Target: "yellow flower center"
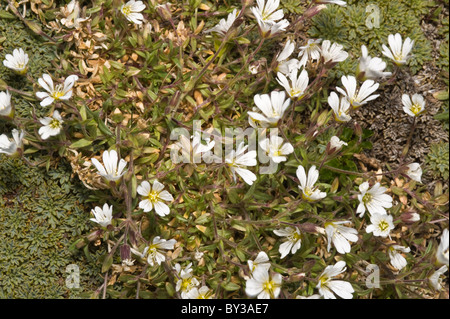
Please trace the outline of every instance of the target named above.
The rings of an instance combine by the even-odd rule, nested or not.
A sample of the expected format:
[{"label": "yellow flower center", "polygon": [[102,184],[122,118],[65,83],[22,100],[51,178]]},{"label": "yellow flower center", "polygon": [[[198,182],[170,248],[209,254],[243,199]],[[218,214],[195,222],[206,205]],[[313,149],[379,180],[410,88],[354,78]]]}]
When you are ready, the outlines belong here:
[{"label": "yellow flower center", "polygon": [[370,193],[366,193],[363,197],[362,200],[364,204],[365,204],[369,203],[372,199],[373,197]]},{"label": "yellow flower center", "polygon": [[63,93],[61,85],[57,85],[55,89],[51,94],[51,97],[56,100],[58,100],[64,95],[64,91]]},{"label": "yellow flower center", "polygon": [[422,110],[420,105],[417,104],[413,104],[411,107],[411,111],[414,115],[418,116],[417,115],[421,113],[421,109]]},{"label": "yellow flower center", "polygon": [[50,123],[49,122],[49,127],[53,129],[56,129],[61,127],[61,123],[56,119],[52,119]]},{"label": "yellow flower center", "polygon": [[158,193],[155,191],[151,191],[148,195],[148,200],[152,202],[153,204],[153,202],[157,202],[159,198],[159,193]]},{"label": "yellow flower center", "polygon": [[384,232],[385,231],[389,228],[389,224],[386,221],[382,220],[384,221],[380,221],[379,225],[378,223],[378,228],[382,231]]},{"label": "yellow flower center", "polygon": [[131,8],[128,6],[124,6],[122,9],[122,13],[126,16],[130,15],[131,13]]}]

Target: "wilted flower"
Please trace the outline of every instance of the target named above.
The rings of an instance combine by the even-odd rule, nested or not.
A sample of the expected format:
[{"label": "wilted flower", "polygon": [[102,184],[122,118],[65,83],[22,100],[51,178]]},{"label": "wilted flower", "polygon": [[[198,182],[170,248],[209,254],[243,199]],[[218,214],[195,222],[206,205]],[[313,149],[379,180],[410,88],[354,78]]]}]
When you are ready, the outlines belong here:
[{"label": "wilted flower", "polygon": [[78,80],[78,76],[74,75],[71,75],[67,77],[63,85],[59,84],[55,87],[52,79],[49,74],[44,74],[41,79],[39,77],[38,82],[42,88],[43,88],[48,92],[37,92],[36,95],[41,100],[40,105],[44,107],[49,105],[55,101],[64,100],[68,100],[72,95],[72,88],[77,80]]},{"label": "wilted flower", "polygon": [[13,139],[8,138],[5,134],[0,135],[0,152],[9,156],[13,156],[19,154],[19,150],[21,150],[23,146],[23,143],[24,131],[20,131],[20,133],[17,129],[13,129],[12,131],[12,135]]},{"label": "wilted flower", "polygon": [[143,15],[140,12],[144,10],[146,8],[145,4],[141,1],[130,0],[125,4],[123,4],[120,8],[120,10],[127,20],[136,24],[142,24],[142,20],[144,19]]},{"label": "wilted flower", "polygon": [[334,63],[341,62],[347,59],[348,55],[348,53],[347,52],[343,50],[343,46],[337,43],[330,44],[332,42],[328,40],[324,40],[322,43],[321,50],[321,54],[323,58],[323,61],[325,64],[330,63]]},{"label": "wilted flower", "polygon": [[300,249],[301,245],[301,240],[302,236],[298,227],[292,228],[294,227],[286,227],[286,228],[278,230],[274,230],[275,234],[281,237],[285,237],[288,239],[284,243],[280,245],[279,250],[279,251],[281,255],[281,259],[285,257],[290,253],[295,254],[298,249]]},{"label": "wilted flower", "polygon": [[149,182],[143,181],[137,188],[137,193],[145,198],[139,204],[139,208],[143,209],[144,212],[150,212],[154,208],[156,213],[161,216],[167,216],[170,212],[170,208],[162,201],[173,201],[173,197],[168,191],[164,190],[164,185],[159,182],[155,180],[152,187]]},{"label": "wilted flower", "polygon": [[351,246],[349,242],[357,242],[358,238],[358,230],[348,227],[342,225],[344,224],[351,223],[350,221],[338,221],[334,222],[327,222],[325,225],[325,230],[327,235],[327,239],[328,243],[327,250],[329,253],[332,243],[338,252],[342,254],[349,253],[351,250]]},{"label": "wilted flower", "polygon": [[406,170],[405,174],[411,179],[417,182],[421,183],[422,170],[419,163],[413,163],[406,165],[407,170]]},{"label": "wilted flower", "polygon": [[395,64],[399,65],[406,64],[409,57],[409,54],[413,47],[414,43],[409,37],[405,39],[404,44],[401,36],[398,32],[396,35],[390,34],[388,37],[388,41],[390,48],[383,44],[382,47],[383,49],[382,54],[391,59],[392,59]]},{"label": "wilted flower", "polygon": [[104,166],[96,159],[92,157],[92,162],[97,169],[100,175],[109,181],[117,181],[126,173],[123,171],[127,164],[126,160],[121,159],[119,160],[117,152],[114,150],[110,151],[104,151],[103,156],[103,160]]},{"label": "wilted flower", "polygon": [[326,193],[319,191],[318,186],[314,186],[318,179],[319,175],[319,171],[317,170],[315,165],[311,166],[309,170],[307,176],[304,168],[301,164],[297,169],[296,174],[300,182],[299,188],[302,190],[302,198],[308,201],[315,201],[326,197]]},{"label": "wilted flower", "polygon": [[180,265],[178,263],[173,266],[177,274],[176,291],[181,291],[181,295],[182,299],[189,299],[188,294],[191,289],[200,285],[200,282],[192,275],[193,269],[191,268],[192,264],[193,263],[189,263],[183,270]]},{"label": "wilted flower", "polygon": [[388,190],[377,182],[369,191],[370,186],[368,182],[363,182],[359,187],[360,193],[358,196],[359,204],[356,213],[362,217],[367,209],[371,215],[376,213],[381,214],[387,214],[385,208],[392,208],[392,197],[384,193]]},{"label": "wilted flower", "polygon": [[57,110],[55,110],[52,117],[46,117],[44,118],[39,120],[42,125],[43,125],[39,130],[38,132],[42,139],[44,140],[50,137],[51,136],[55,136],[59,134],[62,128],[63,119],[62,118],[60,114]]},{"label": "wilted flower", "polygon": [[165,254],[167,253],[162,250],[173,250],[176,243],[175,239],[166,240],[159,237],[161,236],[156,236],[152,242],[149,246],[145,247],[142,253],[132,248],[131,247],[131,251],[135,254],[146,260],[150,266],[154,266],[155,264],[160,265],[166,258]]},{"label": "wilted flower", "polygon": [[251,278],[246,281],[246,286],[245,290],[246,294],[250,297],[256,297],[256,295],[258,299],[276,299],[279,295],[281,291],[282,278],[281,274],[277,273],[271,274],[267,271],[262,269],[254,273]]},{"label": "wilted flower", "polygon": [[344,144],[347,146],[349,144],[339,139],[340,138],[336,136],[332,136],[330,139],[329,146],[329,153],[333,153],[340,150]]},{"label": "wilted flower", "polygon": [[362,78],[363,80],[370,79],[374,80],[385,77],[389,76],[393,73],[389,72],[383,72],[386,67],[386,62],[377,57],[372,58],[372,57],[368,55],[368,50],[366,46],[362,45],[361,49],[362,55],[359,60],[358,72],[358,78]]},{"label": "wilted flower", "polygon": [[336,299],[335,294],[344,299],[352,299],[354,290],[351,284],[348,282],[340,280],[333,280],[333,278],[342,273],[346,270],[345,263],[344,261],[340,261],[333,265],[327,266],[321,275],[319,276],[318,281],[316,288],[318,288],[320,295],[324,297],[324,299]]},{"label": "wilted flower", "polygon": [[294,152],[293,146],[287,142],[285,144],[283,138],[275,135],[271,135],[269,139],[264,139],[259,143],[260,147],[264,150],[273,162],[278,163],[282,162],[287,160],[286,156]]},{"label": "wilted flower", "polygon": [[239,14],[239,10],[235,9],[228,15],[227,19],[221,19],[217,25],[210,29],[205,31],[206,32],[215,32],[222,36],[226,36],[225,35],[233,24]]},{"label": "wilted flower", "polygon": [[13,117],[14,112],[11,101],[11,95],[8,90],[7,92],[0,92],[0,116],[11,117]]},{"label": "wilted flower", "polygon": [[400,270],[404,268],[407,264],[407,262],[405,258],[401,253],[401,252],[405,253],[409,253],[411,248],[398,245],[393,245],[388,248],[388,254],[390,258],[391,265],[398,270]]},{"label": "wilted flower", "polygon": [[418,94],[413,94],[411,99],[408,94],[403,94],[402,97],[403,108],[404,112],[413,117],[417,117],[425,111],[425,107],[426,103],[424,98],[422,95]]},{"label": "wilted flower", "polygon": [[357,79],[353,76],[342,76],[341,81],[345,89],[337,87],[336,90],[345,96],[353,107],[354,108],[360,107],[368,102],[377,98],[380,94],[370,95],[378,89],[379,85],[372,80],[368,80],[364,81],[359,90],[357,90]]},{"label": "wilted flower", "polygon": [[250,260],[247,261],[251,274],[257,271],[268,271],[270,267],[269,258],[267,254],[262,251],[258,253],[258,254],[254,261]]},{"label": "wilted flower", "polygon": [[5,59],[3,62],[4,66],[10,69],[19,74],[24,74],[27,72],[29,59],[28,54],[26,54],[22,48],[18,48],[20,49],[14,49],[12,54],[7,54],[5,55]]},{"label": "wilted flower", "polygon": [[255,180],[257,179],[256,175],[246,168],[248,166],[256,166],[257,164],[256,158],[257,152],[255,151],[251,151],[244,153],[247,150],[248,146],[244,146],[244,142],[241,142],[237,148],[236,152],[233,150],[226,156],[225,161],[230,169],[233,175],[234,180],[236,180],[236,173],[243,178],[245,183],[252,185]]},{"label": "wilted flower", "polygon": [[78,1],[72,0],[72,1],[60,9],[61,13],[64,17],[65,18],[60,19],[60,21],[65,27],[70,28],[79,28],[80,24],[80,22],[83,22],[87,20],[87,18],[80,18],[80,6]]},{"label": "wilted flower", "polygon": [[444,265],[441,267],[436,271],[429,277],[429,282],[434,289],[438,291],[442,290],[443,287],[442,286],[443,278],[440,277],[445,274],[448,270],[448,265]]},{"label": "wilted flower", "polygon": [[321,55],[321,51],[319,45],[322,40],[323,39],[308,39],[307,44],[304,46],[299,47],[300,50],[298,55],[299,59],[301,57],[299,64],[299,67],[302,66],[304,67],[307,63],[309,59],[314,60],[319,60]]},{"label": "wilted flower", "polygon": [[299,100],[305,95],[305,91],[308,86],[309,80],[308,74],[306,70],[302,70],[298,77],[298,69],[294,69],[289,75],[289,81],[285,75],[280,72],[277,73],[277,80],[280,85],[283,86],[286,91],[291,98]]},{"label": "wilted flower", "polygon": [[446,229],[444,229],[442,234],[441,236],[441,240],[436,253],[437,262],[441,264],[445,264],[445,265],[449,266],[449,231],[447,227]]},{"label": "wilted flower", "polygon": [[329,97],[328,98],[328,103],[332,109],[334,113],[334,117],[337,122],[347,122],[351,120],[351,116],[348,115],[348,114],[350,107],[350,103],[347,98],[343,97],[340,100],[338,96],[335,92],[331,92]]},{"label": "wilted flower", "polygon": [[111,224],[112,218],[113,207],[112,205],[110,206],[106,203],[105,203],[102,208],[98,206],[97,206],[93,209],[91,211],[95,218],[91,218],[90,220],[96,223],[97,223],[103,227],[106,227]]},{"label": "wilted flower", "polygon": [[276,126],[278,122],[282,117],[285,111],[289,106],[291,101],[290,99],[286,99],[286,95],[284,91],[273,91],[269,94],[256,94],[254,97],[254,101],[257,107],[263,114],[254,111],[248,112],[250,126],[255,127],[258,123],[263,127]]},{"label": "wilted flower", "polygon": [[370,220],[372,224],[367,226],[366,228],[366,232],[369,233],[373,233],[374,236],[386,237],[389,236],[391,230],[395,228],[394,224],[393,223],[393,218],[391,215],[376,213],[375,213],[371,215]]}]

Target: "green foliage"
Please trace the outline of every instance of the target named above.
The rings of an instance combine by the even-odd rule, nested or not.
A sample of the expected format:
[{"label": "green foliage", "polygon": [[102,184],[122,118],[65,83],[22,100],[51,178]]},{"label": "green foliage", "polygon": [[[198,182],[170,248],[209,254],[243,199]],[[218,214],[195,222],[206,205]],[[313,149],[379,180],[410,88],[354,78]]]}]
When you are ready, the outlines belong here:
[{"label": "green foliage", "polygon": [[429,153],[426,158],[426,162],[433,175],[438,178],[441,178],[448,181],[449,175],[449,143],[443,142],[438,142],[440,143],[431,144]]}]

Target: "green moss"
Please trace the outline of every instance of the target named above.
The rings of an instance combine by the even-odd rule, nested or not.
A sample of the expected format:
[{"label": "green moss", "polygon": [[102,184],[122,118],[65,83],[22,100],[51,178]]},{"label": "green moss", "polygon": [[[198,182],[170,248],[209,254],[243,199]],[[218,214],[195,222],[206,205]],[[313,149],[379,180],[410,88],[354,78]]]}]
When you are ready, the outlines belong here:
[{"label": "green moss", "polygon": [[449,177],[449,143],[441,142],[440,143],[432,144],[430,148],[430,151],[426,158],[426,162],[434,177],[438,178],[442,178],[447,181]]},{"label": "green moss", "polygon": [[[326,39],[342,44],[356,60],[361,54],[361,45],[367,45],[369,52],[372,56],[381,56],[382,44],[388,44],[388,38],[389,34],[400,33],[403,38],[409,37],[416,42],[413,49],[413,55],[408,64],[412,73],[415,74],[421,69],[423,64],[431,59],[431,47],[420,27],[421,15],[427,6],[421,1],[416,0],[400,1],[387,1],[381,0],[376,2],[370,1],[349,1],[347,7],[333,6],[329,6],[312,19],[312,26],[308,32],[310,37]],[[372,28],[367,27],[367,20],[372,21],[370,17],[371,12],[366,12],[366,9],[369,4],[375,4],[379,10],[379,25]],[[354,66],[350,61],[345,64],[340,64],[337,68],[337,76],[350,73],[354,73]]]}]

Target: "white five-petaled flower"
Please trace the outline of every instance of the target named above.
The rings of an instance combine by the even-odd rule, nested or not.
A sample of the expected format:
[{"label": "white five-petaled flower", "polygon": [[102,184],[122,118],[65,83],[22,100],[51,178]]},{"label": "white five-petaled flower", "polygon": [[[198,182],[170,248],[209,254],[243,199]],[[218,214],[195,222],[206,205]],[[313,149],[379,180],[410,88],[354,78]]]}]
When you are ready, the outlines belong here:
[{"label": "white five-petaled flower", "polygon": [[429,282],[434,289],[438,291],[439,291],[443,288],[442,286],[443,278],[440,277],[445,274],[448,270],[448,265],[444,265],[441,267],[436,271],[429,277]]},{"label": "white five-petaled flower", "polygon": [[280,85],[283,86],[286,91],[291,98],[299,100],[305,95],[305,91],[308,87],[309,79],[307,71],[303,69],[298,77],[298,70],[296,67],[289,75],[289,81],[283,73],[279,72],[277,74],[277,80]]},{"label": "white five-petaled flower", "polygon": [[321,50],[319,45],[322,40],[323,39],[308,39],[306,45],[299,47],[300,51],[299,52],[298,57],[301,58],[299,62],[299,67],[302,66],[304,67],[310,59],[313,60],[319,60],[321,55]]},{"label": "white five-petaled flower", "polygon": [[113,205],[109,206],[106,202],[102,207],[97,206],[93,209],[91,211],[95,218],[91,218],[90,220],[96,223],[97,223],[103,227],[106,227],[111,224],[112,219]]},{"label": "white five-petaled flower", "polygon": [[332,42],[328,40],[324,40],[322,43],[321,50],[321,54],[323,58],[323,61],[325,64],[330,63],[334,63],[341,62],[347,59],[348,55],[348,53],[347,52],[343,50],[343,46],[337,43],[330,44]]},{"label": "white five-petaled flower", "polygon": [[393,218],[391,215],[385,214],[375,213],[370,216],[370,218],[371,224],[366,227],[366,231],[367,233],[371,233],[375,236],[383,237],[384,238],[390,235],[390,231],[395,228],[394,224],[393,223]]},{"label": "white five-petaled flower", "polygon": [[350,103],[346,97],[342,97],[340,100],[339,96],[334,92],[331,92],[329,97],[328,98],[328,103],[332,109],[334,113],[334,117],[337,122],[347,122],[351,120],[351,116],[349,115],[348,115],[350,108]]},{"label": "white five-petaled flower", "polygon": [[294,152],[293,146],[289,142],[284,142],[283,138],[275,135],[271,135],[269,139],[264,139],[259,143],[260,147],[264,150],[273,162],[278,163],[282,162],[287,160],[286,156]]},{"label": "white five-petaled flower", "polygon": [[162,201],[173,201],[173,197],[168,191],[164,190],[164,185],[159,182],[155,180],[152,187],[148,181],[143,181],[137,188],[137,193],[145,198],[139,204],[139,208],[143,209],[145,213],[146,212],[150,212],[154,208],[156,213],[161,216],[167,216],[170,212],[170,208]]},{"label": "white five-petaled flower", "polygon": [[131,251],[135,254],[146,260],[150,266],[154,266],[155,264],[159,265],[165,261],[166,256],[164,250],[173,250],[176,243],[175,239],[166,240],[159,237],[161,236],[156,236],[150,245],[145,247],[142,253],[135,249],[131,247]]},{"label": "white five-petaled flower", "polygon": [[254,97],[254,102],[257,107],[263,114],[256,112],[248,112],[249,118],[249,122],[252,127],[256,127],[258,123],[262,127],[276,126],[278,122],[282,117],[285,111],[289,107],[291,100],[286,98],[286,93],[283,91],[273,91],[269,94],[256,94]]},{"label": "white five-petaled flower", "polygon": [[250,185],[252,185],[257,178],[255,174],[246,168],[248,166],[256,166],[257,162],[256,158],[257,152],[255,151],[251,151],[244,153],[247,150],[248,146],[244,146],[244,142],[241,142],[237,148],[236,151],[232,151],[225,157],[225,161],[232,172],[233,178],[236,182],[236,173],[243,178],[244,182]]},{"label": "white five-petaled flower", "polygon": [[39,120],[42,125],[43,125],[39,130],[38,132],[42,139],[44,140],[50,137],[51,136],[55,136],[59,134],[61,132],[63,120],[58,110],[55,110],[52,117],[46,117]]},{"label": "white five-petaled flower", "polygon": [[285,45],[282,51],[277,55],[276,60],[278,64],[276,68],[276,71],[284,74],[288,74],[294,70],[294,69],[299,68],[299,61],[296,59],[288,59],[291,55],[293,52],[295,48],[295,42],[288,40]]},{"label": "white five-petaled flower", "polygon": [[78,80],[78,76],[74,75],[71,75],[66,78],[63,85],[59,84],[55,86],[52,79],[50,75],[46,74],[43,74],[42,78],[38,78],[38,82],[42,88],[48,92],[37,92],[36,95],[41,100],[40,105],[44,107],[49,105],[55,101],[64,100],[68,100],[72,95],[72,88],[77,80]]},{"label": "white five-petaled flower", "polygon": [[325,197],[327,193],[319,191],[318,186],[313,186],[317,181],[319,177],[319,171],[317,170],[315,165],[311,166],[307,175],[303,166],[299,165],[297,169],[296,174],[300,182],[299,188],[302,190],[302,198],[308,201],[316,201]]},{"label": "white five-petaled flower", "polygon": [[390,48],[383,44],[381,49],[383,49],[382,54],[391,59],[392,59],[395,64],[400,65],[406,64],[410,56],[409,54],[413,47],[414,41],[407,37],[403,43],[401,35],[398,33],[394,35],[392,34],[388,36],[388,41]]},{"label": "white five-petaled flower", "polygon": [[20,131],[20,133],[17,129],[13,129],[12,132],[12,140],[9,138],[4,134],[0,135],[0,154],[2,153],[11,156],[18,154],[18,150],[22,148],[23,147],[23,143],[24,131]]},{"label": "white five-petaled flower", "polygon": [[252,12],[256,19],[259,19],[266,22],[274,22],[279,20],[283,18],[284,14],[282,9],[278,9],[280,4],[280,0],[267,0],[267,2],[264,0],[257,0],[257,6],[250,8]]},{"label": "white five-petaled flower", "polygon": [[440,243],[436,252],[436,258],[438,263],[443,264],[449,266],[449,229],[447,228],[445,229],[444,229],[442,234]]},{"label": "white five-petaled flower", "polygon": [[206,286],[199,287],[201,288],[194,287],[187,292],[186,295],[186,299],[213,299],[213,292],[210,288]]},{"label": "white five-petaled flower", "polygon": [[215,32],[221,36],[225,36],[225,35],[233,24],[240,12],[236,9],[234,9],[233,12],[229,13],[227,17],[227,19],[221,19],[217,25],[212,28],[205,31],[206,32]]},{"label": "white five-petaled flower", "polygon": [[260,251],[254,261],[250,260],[247,261],[249,269],[252,274],[258,271],[268,271],[270,268],[269,258],[267,254],[263,251]]},{"label": "white five-petaled flower", "polygon": [[411,99],[409,95],[403,93],[402,97],[402,101],[403,107],[404,112],[413,117],[417,117],[425,111],[425,107],[426,103],[424,98],[422,95],[418,94],[413,94]]},{"label": "white five-petaled flower", "polygon": [[0,92],[0,116],[11,117],[13,116],[13,110],[11,100],[11,95],[8,91],[4,92]]},{"label": "white five-petaled flower", "polygon": [[142,24],[142,22],[144,18],[142,14],[140,12],[144,10],[146,8],[145,4],[141,1],[130,0],[125,4],[123,4],[120,8],[120,10],[127,20],[136,24]]},{"label": "white five-petaled flower", "polygon": [[325,231],[327,235],[327,240],[328,244],[327,246],[327,250],[329,253],[332,244],[334,245],[337,251],[341,254],[349,253],[351,250],[351,246],[349,242],[357,242],[358,238],[358,232],[356,229],[345,226],[342,224],[352,223],[349,221],[338,221],[334,222],[327,222],[325,225]]},{"label": "white five-petaled flower", "polygon": [[379,85],[372,80],[365,80],[358,91],[357,86],[357,79],[353,76],[342,76],[341,81],[346,90],[338,87],[337,86],[336,90],[345,96],[353,107],[353,108],[357,108],[366,103],[377,98],[380,94],[370,95],[378,89]]},{"label": "white five-petaled flower", "polygon": [[203,155],[203,159],[208,162],[211,158],[209,151],[215,146],[215,141],[212,141],[208,138],[204,138],[205,144],[202,143],[201,132],[195,131],[191,137],[192,141],[184,135],[180,135],[179,141],[169,147],[175,150],[181,151],[181,158],[177,155],[172,158],[172,162],[177,163],[183,162],[184,163],[200,163]]},{"label": "white five-petaled flower", "polygon": [[392,208],[392,197],[385,193],[387,189],[381,186],[378,182],[369,190],[370,186],[368,182],[363,182],[359,187],[360,193],[358,196],[359,204],[356,212],[361,218],[367,209],[371,215],[376,213],[381,214],[387,214],[385,207],[386,208]]},{"label": "white five-petaled flower", "polygon": [[331,265],[327,266],[318,279],[318,283],[316,287],[319,291],[320,295],[324,297],[324,299],[336,299],[335,294],[344,299],[352,299],[354,290],[350,283],[342,280],[333,280],[333,278],[342,273],[346,270],[346,263],[343,261],[338,261],[335,265]]},{"label": "white five-petaled flower", "polygon": [[292,228],[294,227],[285,227],[287,228],[277,230],[273,230],[275,234],[281,237],[286,237],[288,241],[286,241],[279,246],[279,251],[281,255],[281,259],[285,258],[290,252],[294,255],[301,246],[301,242],[302,236],[298,227]]},{"label": "white five-petaled flower", "polygon": [[3,62],[4,66],[10,69],[19,74],[24,74],[27,72],[29,59],[28,54],[26,54],[22,48],[18,48],[20,49],[14,49],[12,54],[7,54],[5,55],[5,59]]},{"label": "white five-petaled flower", "polygon": [[184,269],[182,269],[180,264],[176,263],[178,264],[173,265],[176,272],[177,277],[176,288],[176,292],[181,291],[181,295],[182,299],[188,299],[189,295],[188,294],[191,289],[200,285],[200,283],[197,278],[196,279],[193,275],[193,269],[191,268],[192,264],[193,263],[189,263]]},{"label": "white five-petaled flower", "polygon": [[104,151],[103,156],[102,155],[104,166],[96,159],[92,158],[92,162],[97,169],[100,175],[109,181],[118,181],[125,173],[124,169],[128,163],[123,159],[119,160],[117,152],[114,150],[109,151]]},{"label": "white five-petaled flower", "polygon": [[391,265],[398,270],[402,269],[407,265],[407,261],[405,257],[401,254],[401,252],[405,253],[409,253],[411,248],[407,247],[398,245],[393,245],[388,248],[388,254],[390,258]]},{"label": "white five-petaled flower", "polygon": [[256,297],[259,299],[276,299],[279,295],[281,291],[282,278],[281,274],[277,273],[271,273],[262,269],[254,273],[253,273],[251,278],[246,281],[246,286],[245,290],[246,294],[250,297]]},{"label": "white five-petaled flower", "polygon": [[339,139],[339,137],[335,136],[331,136],[329,144],[330,144],[329,148],[330,152],[335,152],[341,149],[343,145],[347,146],[349,144]]},{"label": "white five-petaled flower", "polygon": [[421,183],[422,170],[419,163],[411,163],[406,166],[407,169],[405,173],[409,178],[417,182]]},{"label": "white five-petaled flower", "polygon": [[387,65],[381,58],[376,57],[372,58],[372,57],[368,55],[368,50],[366,46],[362,44],[361,50],[362,54],[359,60],[358,71],[358,79],[360,75],[363,80],[369,79],[374,80],[385,77],[389,76],[393,73],[389,72],[383,72]]}]

